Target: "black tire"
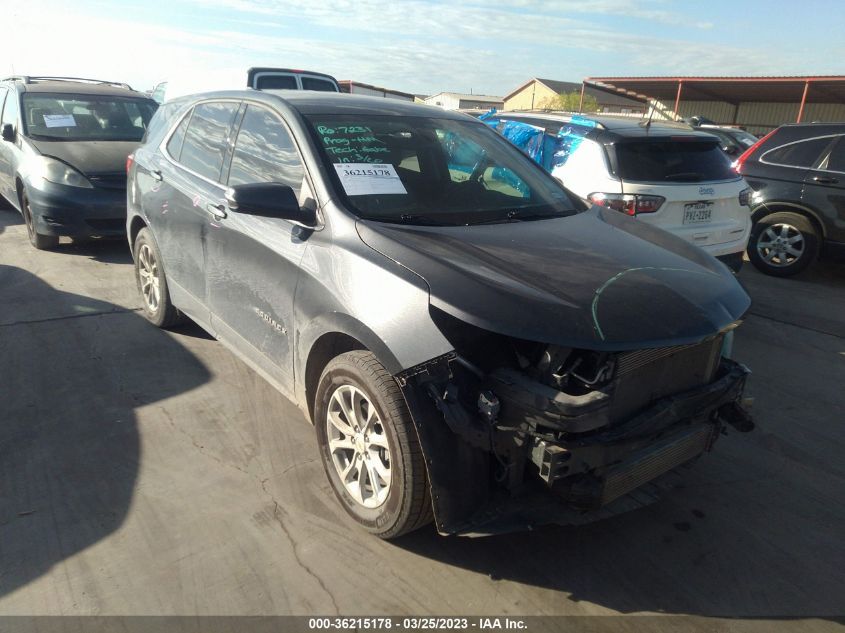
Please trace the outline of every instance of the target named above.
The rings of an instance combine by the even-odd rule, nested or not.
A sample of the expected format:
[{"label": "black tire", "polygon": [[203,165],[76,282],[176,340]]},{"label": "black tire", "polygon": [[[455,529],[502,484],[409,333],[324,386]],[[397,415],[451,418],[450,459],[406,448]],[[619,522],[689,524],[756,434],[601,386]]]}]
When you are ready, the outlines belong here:
[{"label": "black tire", "polygon": [[[817,259],[820,248],[820,241],[818,231],[810,219],[797,213],[787,212],[776,212],[757,221],[752,228],[747,250],[750,261],[757,269],[766,274],[779,277],[791,276],[801,272]],[[801,253],[796,256],[795,251]]]},{"label": "black tire", "polygon": [[[326,474],[335,493],[347,513],[367,531],[383,539],[390,539],[415,530],[431,522],[433,517],[426,466],[415,428],[403,396],[396,382],[371,352],[360,350],[344,353],[329,362],[321,376],[315,396],[315,426],[319,449]],[[373,405],[377,416],[369,426],[376,435],[360,434],[362,443],[366,437],[378,437],[390,447],[387,455],[389,462],[390,480],[384,501],[375,507],[367,507],[355,497],[341,480],[341,475],[329,446],[329,410],[335,405],[333,398],[351,389],[359,391],[367,401],[361,405],[363,411]],[[359,456],[358,448],[339,449],[339,461],[349,454],[348,465]],[[369,480],[370,503],[378,503],[371,480]],[[361,468],[357,468],[358,476],[347,477],[361,481]],[[366,451],[373,451],[374,444],[366,444]],[[366,453],[369,461],[373,453]],[[370,478],[376,470],[370,470]],[[334,426],[331,432],[338,432]]]},{"label": "black tire", "polygon": [[24,193],[22,197],[21,204],[22,213],[31,245],[38,250],[49,250],[55,248],[59,243],[59,239],[57,236],[47,235],[37,233],[31,209],[27,195]]},{"label": "black tire", "polygon": [[[162,262],[161,254],[149,229],[143,227],[136,237],[133,250],[135,265],[135,275],[137,287],[142,300],[144,317],[159,328],[169,328],[182,322],[184,318],[171,301]],[[157,284],[157,300],[153,301],[155,294],[148,293],[148,288],[152,289]],[[147,282],[152,285],[147,287]]]}]

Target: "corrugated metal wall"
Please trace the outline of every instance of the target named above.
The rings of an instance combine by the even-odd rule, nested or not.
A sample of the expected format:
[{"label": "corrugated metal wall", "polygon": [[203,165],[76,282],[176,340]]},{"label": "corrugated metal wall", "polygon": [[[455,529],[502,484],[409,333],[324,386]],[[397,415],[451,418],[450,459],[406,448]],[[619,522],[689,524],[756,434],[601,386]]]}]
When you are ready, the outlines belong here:
[{"label": "corrugated metal wall", "polygon": [[[742,102],[736,109],[733,104],[716,101],[686,101],[682,98],[679,105],[679,114],[683,118],[699,114],[718,123],[739,125],[758,135],[766,133],[782,124],[796,122],[800,103]],[[804,122],[818,121],[831,122],[845,122],[845,104],[825,103],[806,103],[802,118]],[[656,108],[653,119],[674,119],[674,102],[664,102],[656,101],[652,103]]]}]

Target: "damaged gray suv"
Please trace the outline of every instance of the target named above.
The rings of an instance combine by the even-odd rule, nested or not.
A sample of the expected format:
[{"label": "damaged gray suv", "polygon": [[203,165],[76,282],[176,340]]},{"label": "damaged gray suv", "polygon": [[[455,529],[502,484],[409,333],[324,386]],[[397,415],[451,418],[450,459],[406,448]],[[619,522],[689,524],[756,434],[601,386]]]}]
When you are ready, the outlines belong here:
[{"label": "damaged gray suv", "polygon": [[129,160],[128,234],[146,317],[160,327],[172,326],[186,315],[211,333],[302,408],[313,422],[325,471],[342,506],[365,530],[388,539],[435,521],[441,534],[487,534],[547,523],[577,523],[622,507],[631,492],[710,449],[728,423],[744,431],[753,425],[740,406],[748,370],[728,358],[729,339],[751,302],[727,267],[686,241],[607,208],[588,208],[517,149],[481,122],[439,109],[366,97],[305,92],[280,96],[251,91],[200,94],[165,104],[151,122],[146,141]]}]

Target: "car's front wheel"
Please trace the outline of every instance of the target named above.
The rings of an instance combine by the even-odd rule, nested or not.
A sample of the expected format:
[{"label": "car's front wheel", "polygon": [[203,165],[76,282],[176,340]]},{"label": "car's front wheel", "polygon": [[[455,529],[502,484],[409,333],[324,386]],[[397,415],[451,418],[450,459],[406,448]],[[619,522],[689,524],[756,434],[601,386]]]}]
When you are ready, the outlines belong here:
[{"label": "car's front wheel", "polygon": [[773,276],[784,277],[794,275],[806,269],[818,256],[820,245],[818,231],[809,219],[799,214],[790,212],[776,212],[757,221],[752,229],[747,251],[751,262],[760,271]]},{"label": "car's front wheel", "polygon": [[319,382],[315,397],[315,426],[321,458],[331,486],[347,513],[367,531],[385,539],[394,538],[431,522],[432,514],[428,480],[423,455],[411,417],[398,385],[373,354],[367,351],[351,351],[334,358],[326,367]]},{"label": "car's front wheel", "polygon": [[29,240],[33,247],[39,250],[47,250],[55,248],[59,242],[59,238],[55,236],[42,234],[37,232],[28,196],[24,193],[22,197],[22,214],[25,222]]},{"label": "car's front wheel", "polygon": [[161,255],[150,230],[145,227],[139,231],[134,244],[135,276],[138,289],[142,299],[144,316],[155,325],[162,328],[174,326],[182,320],[182,316],[171,301],[166,278],[164,272]]}]

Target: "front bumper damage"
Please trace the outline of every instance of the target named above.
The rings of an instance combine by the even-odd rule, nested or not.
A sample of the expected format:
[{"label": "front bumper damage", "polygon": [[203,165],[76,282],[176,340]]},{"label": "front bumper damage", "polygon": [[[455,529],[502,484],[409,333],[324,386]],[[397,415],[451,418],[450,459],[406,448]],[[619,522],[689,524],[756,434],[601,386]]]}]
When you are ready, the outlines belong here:
[{"label": "front bumper damage", "polygon": [[[414,419],[427,462],[436,523],[442,534],[483,535],[528,529],[545,524],[584,524],[652,503],[678,477],[669,472],[710,450],[727,424],[746,432],[754,426],[740,405],[749,369],[716,353],[707,371],[712,378],[705,384],[651,400],[648,407],[631,412],[619,400],[623,385],[573,397],[534,381],[516,370],[499,370],[483,375],[476,371],[471,384],[479,389],[476,411],[459,392],[467,386],[458,378],[466,363],[456,354],[441,357],[397,376]],[[641,366],[648,380],[655,379]]]}]

